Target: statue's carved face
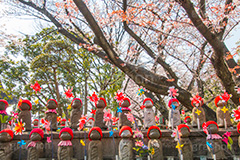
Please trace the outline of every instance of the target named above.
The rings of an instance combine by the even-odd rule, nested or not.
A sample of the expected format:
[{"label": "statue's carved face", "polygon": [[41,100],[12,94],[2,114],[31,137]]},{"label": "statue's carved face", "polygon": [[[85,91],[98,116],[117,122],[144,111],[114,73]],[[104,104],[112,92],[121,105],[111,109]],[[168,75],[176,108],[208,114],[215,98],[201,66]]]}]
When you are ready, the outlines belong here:
[{"label": "statue's carved face", "polygon": [[56,109],[57,107],[57,103],[56,105],[55,101],[49,101],[47,104],[47,108],[50,109]]},{"label": "statue's carved face", "polygon": [[105,104],[103,100],[98,100],[97,103],[96,107],[99,108],[104,108],[105,106]]},{"label": "statue's carved face", "polygon": [[190,123],[191,121],[190,117],[189,119],[188,117],[186,120],[187,123]]},{"label": "statue's carved face", "polygon": [[35,132],[36,133],[32,133],[30,139],[33,141],[40,141],[42,139],[40,135],[39,134]]},{"label": "statue's carved face", "polygon": [[217,134],[218,130],[217,126],[214,124],[210,124],[207,128],[209,135],[210,133],[213,134]]},{"label": "statue's carved face", "polygon": [[38,121],[33,121],[33,125],[37,126],[38,125]]},{"label": "statue's carved face", "polygon": [[179,133],[181,137],[187,137],[191,134],[190,133],[187,127],[184,127],[180,129],[180,133]]},{"label": "statue's carved face", "polygon": [[0,132],[0,142],[8,142],[12,139],[10,135],[6,132],[2,132],[1,134]]},{"label": "statue's carved face", "polygon": [[121,103],[121,107],[129,107],[130,105],[128,101],[129,100],[125,100]]},{"label": "statue's carved face", "polygon": [[219,100],[219,102],[217,104],[218,107],[222,107],[227,105],[227,102],[224,100]]},{"label": "statue's carved face", "polygon": [[22,111],[29,110],[30,110],[30,106],[26,103],[22,103],[22,106],[21,104],[20,108]]},{"label": "statue's carved face", "polygon": [[81,108],[82,106],[81,102],[79,101],[81,100],[74,100],[72,104],[72,108],[77,109],[77,108]]},{"label": "statue's carved face", "polygon": [[153,105],[151,101],[149,100],[145,102],[144,105],[146,108],[150,108],[154,106]]},{"label": "statue's carved face", "polygon": [[150,137],[148,138],[154,139],[158,139],[160,137],[160,133],[159,130],[155,129],[151,129],[151,130],[148,136]]},{"label": "statue's carved face", "polygon": [[61,139],[64,140],[71,140],[72,137],[71,136],[68,132],[62,132],[60,136]]},{"label": "statue's carved face", "polygon": [[179,104],[177,102],[173,102],[170,104],[176,106],[176,110],[179,106]]},{"label": "statue's carved face", "polygon": [[121,137],[126,138],[128,138],[132,136],[131,132],[129,130],[125,130],[121,133]]},{"label": "statue's carved face", "polygon": [[99,132],[97,130],[93,130],[90,135],[90,138],[93,140],[100,140],[101,136]]},{"label": "statue's carved face", "polygon": [[5,110],[6,108],[6,104],[4,102],[0,102],[0,110]]},{"label": "statue's carved face", "polygon": [[198,105],[195,103],[193,103],[194,106],[199,108],[199,106],[200,108],[203,104],[201,100],[200,103]]}]

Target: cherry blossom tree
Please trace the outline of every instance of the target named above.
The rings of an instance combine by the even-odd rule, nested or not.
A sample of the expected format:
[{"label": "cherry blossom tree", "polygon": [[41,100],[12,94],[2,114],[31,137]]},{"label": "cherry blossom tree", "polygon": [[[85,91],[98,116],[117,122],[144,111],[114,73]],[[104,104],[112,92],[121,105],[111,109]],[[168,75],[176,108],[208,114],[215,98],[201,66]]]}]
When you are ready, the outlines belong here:
[{"label": "cherry blossom tree", "polygon": [[[42,0],[17,0],[13,4],[30,14],[34,15],[52,22],[56,27],[60,33],[64,35],[77,44],[91,52],[120,69],[139,86],[143,86],[148,90],[156,97],[160,95],[167,95],[169,87],[173,86],[179,90],[179,94],[177,97],[182,104],[189,109],[192,108],[190,100],[192,96],[191,92],[199,92],[200,96],[204,96],[204,88],[208,88],[207,80],[214,79],[221,82],[222,88],[232,95],[232,100],[235,104],[239,103],[239,96],[235,90],[235,86],[239,84],[239,79],[240,67],[233,58],[235,54],[230,51],[225,44],[226,39],[238,24],[240,19],[239,11],[240,7],[240,2],[237,0],[214,0],[210,1],[200,0],[164,0],[160,1],[154,0],[124,0],[120,1],[110,0],[63,0],[62,2]],[[211,113],[213,112],[206,106],[206,109]]]}]

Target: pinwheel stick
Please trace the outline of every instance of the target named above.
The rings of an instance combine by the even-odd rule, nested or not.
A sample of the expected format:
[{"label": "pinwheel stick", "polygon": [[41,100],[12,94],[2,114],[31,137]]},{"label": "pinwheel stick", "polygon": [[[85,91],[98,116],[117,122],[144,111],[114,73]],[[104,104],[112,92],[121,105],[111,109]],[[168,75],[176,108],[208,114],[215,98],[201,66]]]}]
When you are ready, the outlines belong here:
[{"label": "pinwheel stick", "polygon": [[224,112],[224,124],[226,130],[227,128],[226,116]]},{"label": "pinwheel stick", "polygon": [[54,154],[53,147],[53,139],[52,126],[52,119],[50,123],[51,137],[52,149],[52,160],[54,155],[53,154]]},{"label": "pinwheel stick", "polygon": [[174,128],[173,121],[173,108],[170,109],[172,110],[171,116],[171,120],[172,130]]},{"label": "pinwheel stick", "polygon": [[[118,154],[117,150],[114,138],[114,135],[112,135],[113,143],[115,150],[115,154],[116,160],[118,160],[118,155],[117,152]],[[113,124],[112,120],[110,120],[111,129],[113,132]]]},{"label": "pinwheel stick", "polygon": [[180,152],[180,159],[183,160],[183,157],[181,145],[180,141],[179,136],[178,128],[176,126],[177,132],[177,138],[180,148],[179,146]]},{"label": "pinwheel stick", "polygon": [[[19,156],[19,160],[21,160],[21,145],[20,143]],[[20,136],[20,142],[22,142],[22,133]]]},{"label": "pinwheel stick", "polygon": [[[198,129],[200,129],[200,124],[199,115],[197,113],[197,121]],[[198,112],[198,107],[196,107],[197,109]]]},{"label": "pinwheel stick", "polygon": [[[84,160],[87,160],[87,151],[86,146],[85,144],[84,146]],[[84,132],[84,143],[86,144],[86,130],[84,129],[83,128]],[[84,126],[85,128],[85,125]]]},{"label": "pinwheel stick", "polygon": [[[209,126],[208,125],[210,134],[211,144],[213,145],[213,143],[211,132],[211,127]],[[214,146],[213,146],[212,147],[213,159],[216,160],[216,155],[214,151]]]}]

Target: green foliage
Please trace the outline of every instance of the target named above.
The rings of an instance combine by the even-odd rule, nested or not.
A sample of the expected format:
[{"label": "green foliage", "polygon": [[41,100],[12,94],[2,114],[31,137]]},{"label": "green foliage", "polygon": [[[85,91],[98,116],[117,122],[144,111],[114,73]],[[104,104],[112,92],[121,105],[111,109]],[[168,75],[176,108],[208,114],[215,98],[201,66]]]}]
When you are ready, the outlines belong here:
[{"label": "green foliage", "polygon": [[[110,108],[116,108],[117,104],[114,100],[115,92],[121,88],[124,78],[124,74],[118,69],[107,63],[103,62],[100,58],[85,50],[70,41],[65,37],[61,36],[54,27],[42,29],[42,31],[33,36],[27,36],[23,39],[19,39],[17,43],[9,42],[9,44],[6,48],[6,53],[0,60],[0,70],[2,77],[0,84],[3,86],[0,91],[5,92],[9,99],[14,96],[18,99],[20,97],[31,99],[32,101],[38,99],[40,103],[37,105],[33,104],[32,112],[34,116],[39,110],[44,113],[46,102],[49,98],[53,98],[57,100],[67,118],[68,118],[70,110],[66,109],[71,102],[70,99],[67,99],[64,93],[64,89],[71,88],[73,87],[73,93],[74,97],[82,98],[84,104],[84,98],[94,92],[95,92],[106,99]],[[37,80],[42,89],[41,92],[36,94],[31,87]],[[84,90],[87,85],[87,92]]]},{"label": "green foliage", "polygon": [[13,117],[5,115],[4,117],[1,113],[0,115],[0,119],[1,123],[7,123],[7,122],[12,120]]}]

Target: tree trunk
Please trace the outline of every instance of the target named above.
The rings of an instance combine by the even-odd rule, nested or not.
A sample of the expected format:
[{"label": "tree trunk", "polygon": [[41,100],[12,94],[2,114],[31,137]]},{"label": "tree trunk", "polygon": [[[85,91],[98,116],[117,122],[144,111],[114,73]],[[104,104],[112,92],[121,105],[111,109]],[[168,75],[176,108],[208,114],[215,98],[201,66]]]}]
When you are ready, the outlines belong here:
[{"label": "tree trunk", "polygon": [[54,82],[56,91],[58,106],[58,113],[61,118],[62,116],[62,106],[60,100],[60,96],[58,84],[57,79],[57,74],[56,76],[57,72],[56,74],[56,68],[53,68],[54,78]]}]

